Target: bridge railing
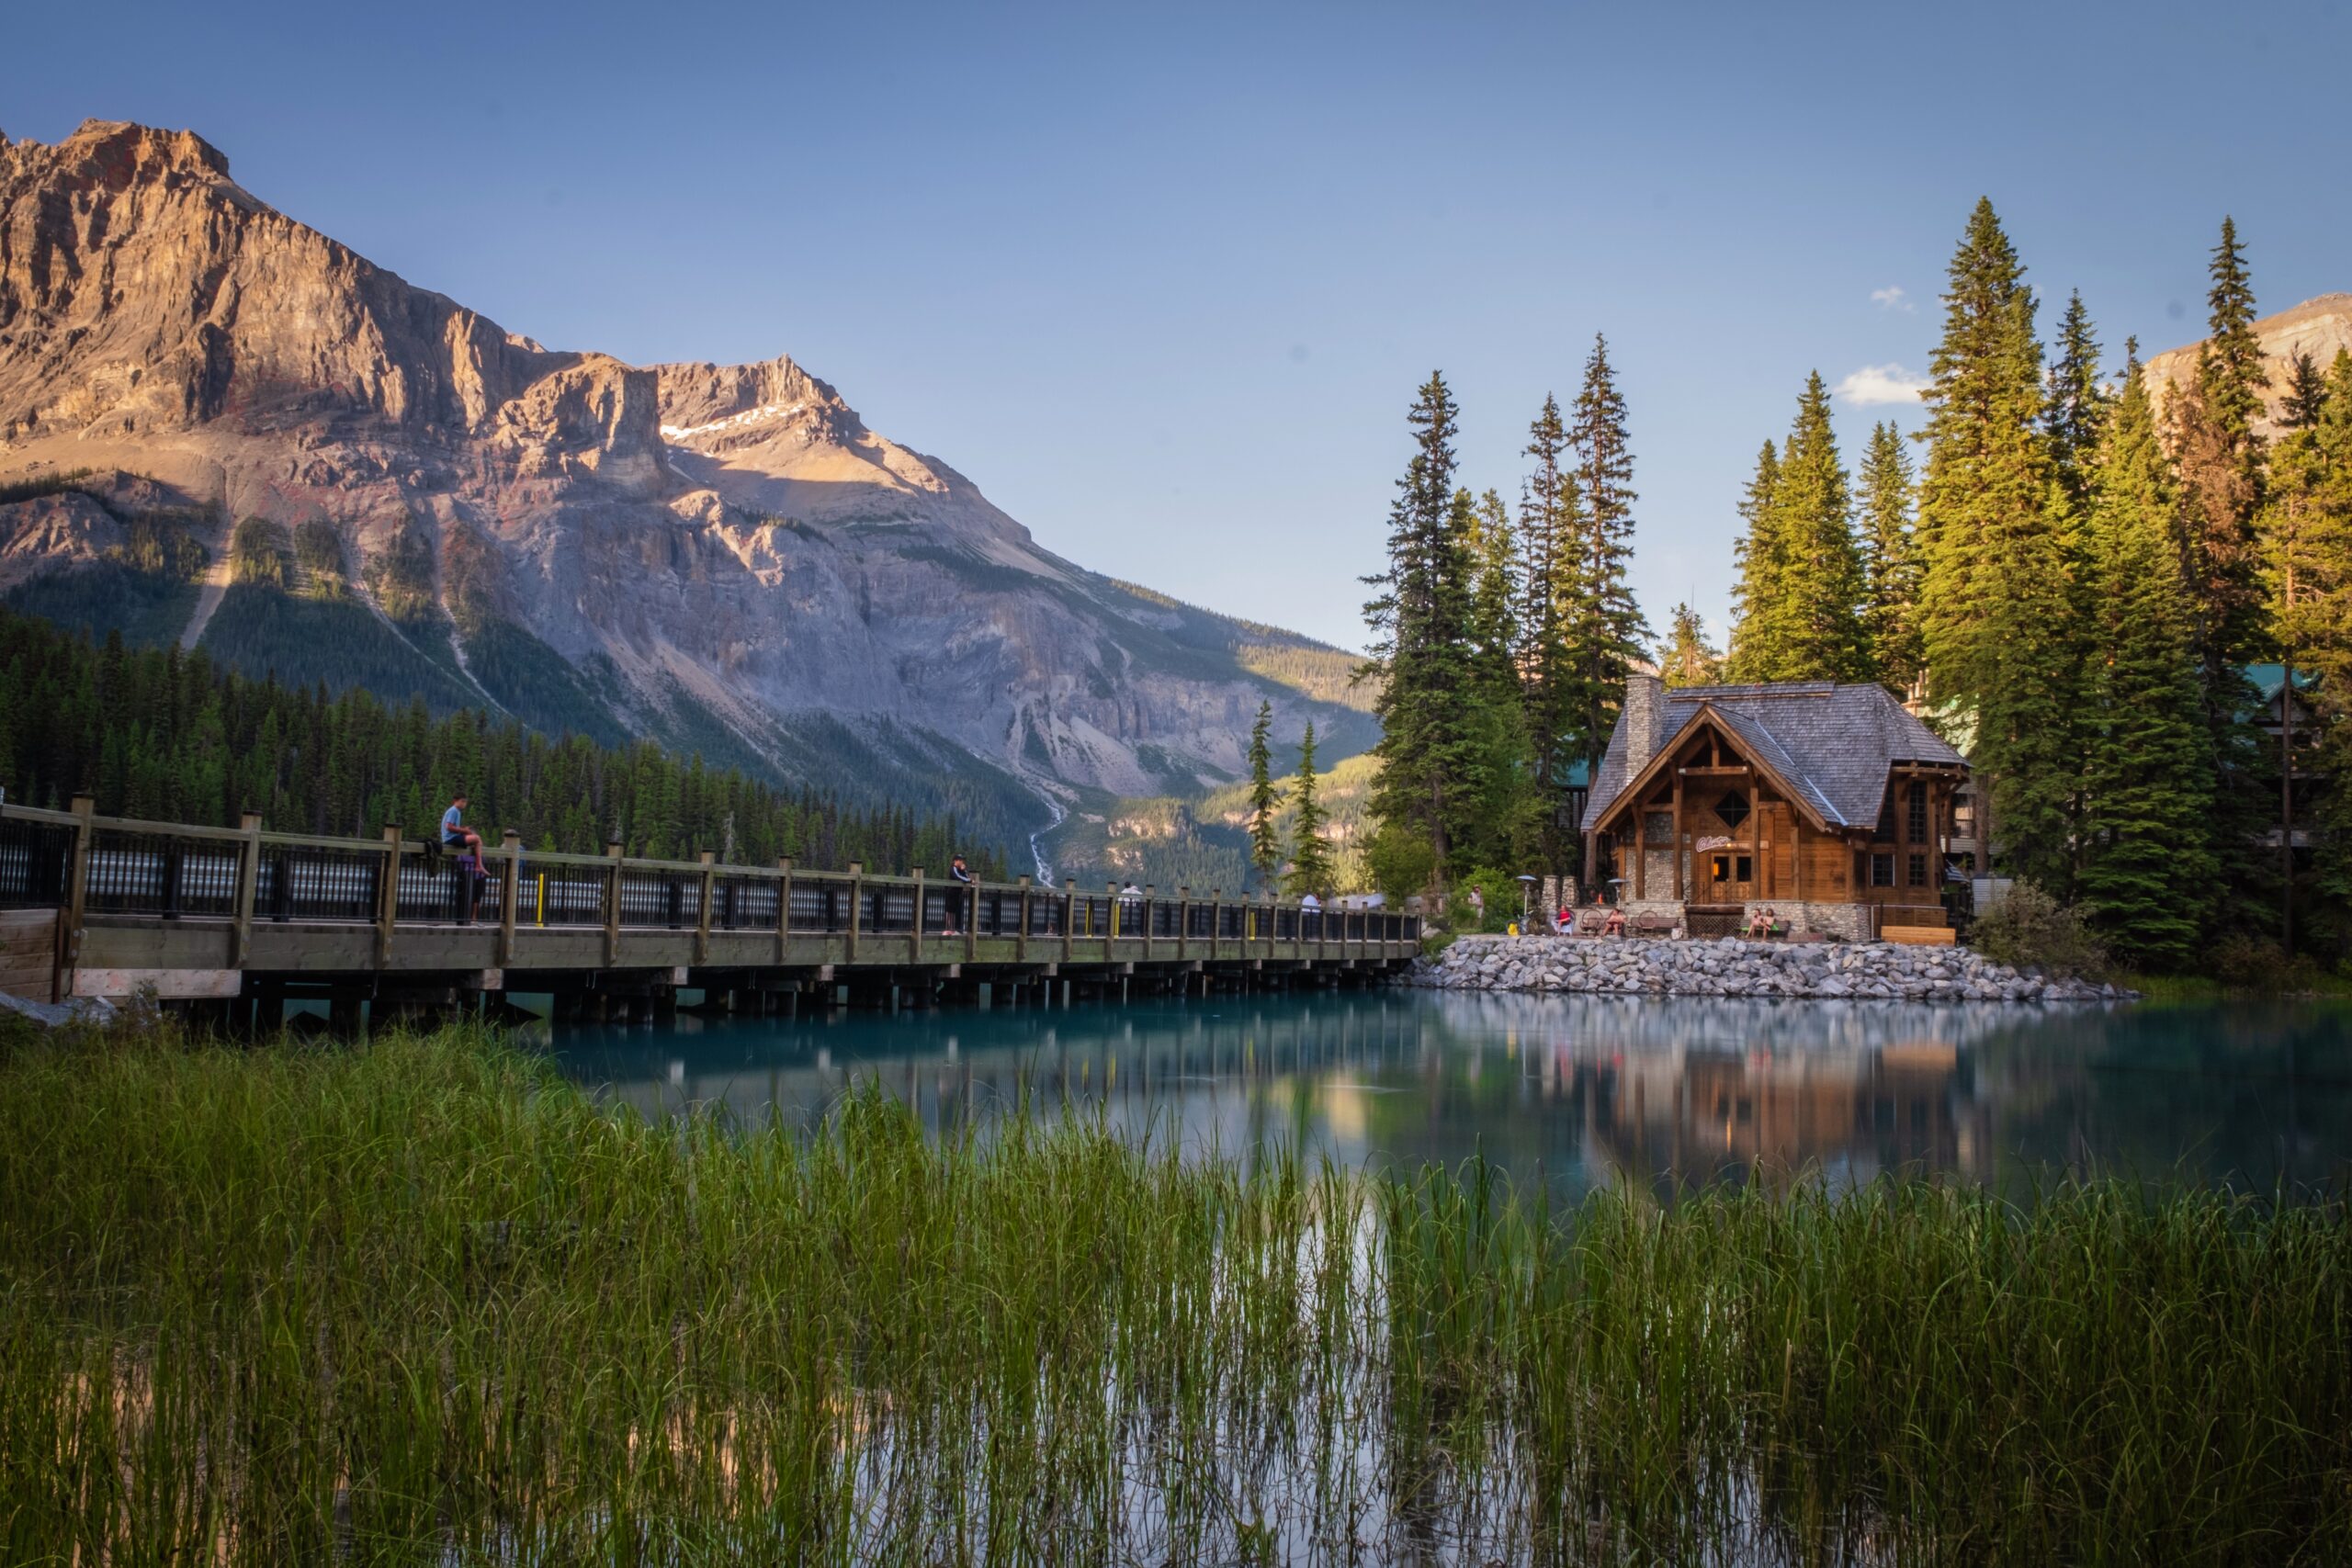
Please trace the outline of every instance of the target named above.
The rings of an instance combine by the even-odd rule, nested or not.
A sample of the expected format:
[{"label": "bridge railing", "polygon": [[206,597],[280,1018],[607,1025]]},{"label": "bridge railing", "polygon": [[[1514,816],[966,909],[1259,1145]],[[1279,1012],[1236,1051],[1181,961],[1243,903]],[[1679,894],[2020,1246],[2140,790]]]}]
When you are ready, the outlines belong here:
[{"label": "bridge railing", "polygon": [[505,929],[667,931],[887,938],[1018,938],[1075,952],[1082,943],[1175,953],[1194,942],[1315,944],[1416,942],[1419,918],[1385,912],[1303,910],[1291,903],[1107,889],[1100,895],[1030,884],[927,882],[923,875],[798,870],[788,858],[767,867],[628,858],[614,845],[602,857],[525,850],[513,834],[477,855],[454,855],[389,830],[377,841],[265,831],[252,813],[234,829],[101,817],[80,796],[70,812],[0,805],[0,908],[59,908],[75,929],[90,915],[235,922],[240,954],[254,922],[374,925],[387,933],[400,926],[494,924]]}]

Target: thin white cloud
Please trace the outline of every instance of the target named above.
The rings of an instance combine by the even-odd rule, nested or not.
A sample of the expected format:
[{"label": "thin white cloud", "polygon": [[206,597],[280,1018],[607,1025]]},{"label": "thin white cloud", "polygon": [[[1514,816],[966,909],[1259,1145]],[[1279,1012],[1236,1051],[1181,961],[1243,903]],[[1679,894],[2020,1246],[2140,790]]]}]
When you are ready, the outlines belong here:
[{"label": "thin white cloud", "polygon": [[1859,407],[1905,405],[1916,402],[1931,385],[1928,378],[1909,371],[1897,363],[1865,367],[1847,375],[1833,389],[1835,396],[1843,402]]},{"label": "thin white cloud", "polygon": [[1869,299],[1883,310],[1896,310],[1905,313],[1916,313],[1916,306],[1901,286],[1890,286],[1871,291]]}]

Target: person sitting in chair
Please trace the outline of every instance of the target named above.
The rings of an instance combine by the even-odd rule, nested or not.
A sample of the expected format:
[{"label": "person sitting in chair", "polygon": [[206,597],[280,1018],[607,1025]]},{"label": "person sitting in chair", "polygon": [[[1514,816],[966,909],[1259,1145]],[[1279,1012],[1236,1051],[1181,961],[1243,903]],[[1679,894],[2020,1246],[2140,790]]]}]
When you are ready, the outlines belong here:
[{"label": "person sitting in chair", "polygon": [[1750,939],[1764,940],[1770,936],[1775,919],[1772,911],[1768,908],[1759,907],[1751,914],[1747,923],[1747,934]]},{"label": "person sitting in chair", "polygon": [[1603,927],[1603,934],[1609,936],[1622,936],[1627,928],[1624,911],[1621,906],[1611,906],[1608,909]]}]

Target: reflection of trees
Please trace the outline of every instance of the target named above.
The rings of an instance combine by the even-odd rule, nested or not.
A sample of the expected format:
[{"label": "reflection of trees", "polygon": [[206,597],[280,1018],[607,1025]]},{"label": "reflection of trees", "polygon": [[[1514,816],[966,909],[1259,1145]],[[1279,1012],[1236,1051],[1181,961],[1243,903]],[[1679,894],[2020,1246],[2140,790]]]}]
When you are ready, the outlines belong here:
[{"label": "reflection of trees", "polygon": [[1777,1180],[1811,1165],[1840,1182],[1916,1167],[2018,1181],[2026,1169],[2132,1168],[2164,1175],[2188,1146],[2201,1173],[2232,1169],[2324,1179],[2352,1117],[2346,1010],[2113,1010],[1445,993],[1340,994],[1037,1009],[862,1014],[567,1033],[566,1069],[647,1110],[718,1100],[748,1115],[812,1121],[854,1081],[875,1077],[936,1126],[1023,1100],[1051,1117],[1066,1103],[1131,1131],[1236,1150],[1294,1137],[1342,1159],[1456,1165],[1475,1150],[1513,1173],[1570,1189],[1622,1179],[1660,1189],[1721,1179]]}]

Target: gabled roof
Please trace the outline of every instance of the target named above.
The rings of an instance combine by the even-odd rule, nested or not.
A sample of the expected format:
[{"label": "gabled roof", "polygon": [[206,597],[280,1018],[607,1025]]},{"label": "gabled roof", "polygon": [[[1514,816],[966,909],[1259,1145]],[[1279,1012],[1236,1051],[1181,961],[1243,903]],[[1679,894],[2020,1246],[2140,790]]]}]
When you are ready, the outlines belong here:
[{"label": "gabled roof", "polygon": [[[1677,746],[1703,713],[1712,715],[1758,762],[1778,774],[1814,816],[1834,827],[1869,828],[1879,818],[1889,771],[1899,762],[1963,764],[1962,756],[1876,683],[1789,682],[1770,684],[1687,687],[1665,690],[1652,710],[1654,734],[1646,750],[1650,761]],[[1626,716],[1622,712],[1595,780],[1584,816],[1586,825],[1598,824],[1632,781]]]}]

